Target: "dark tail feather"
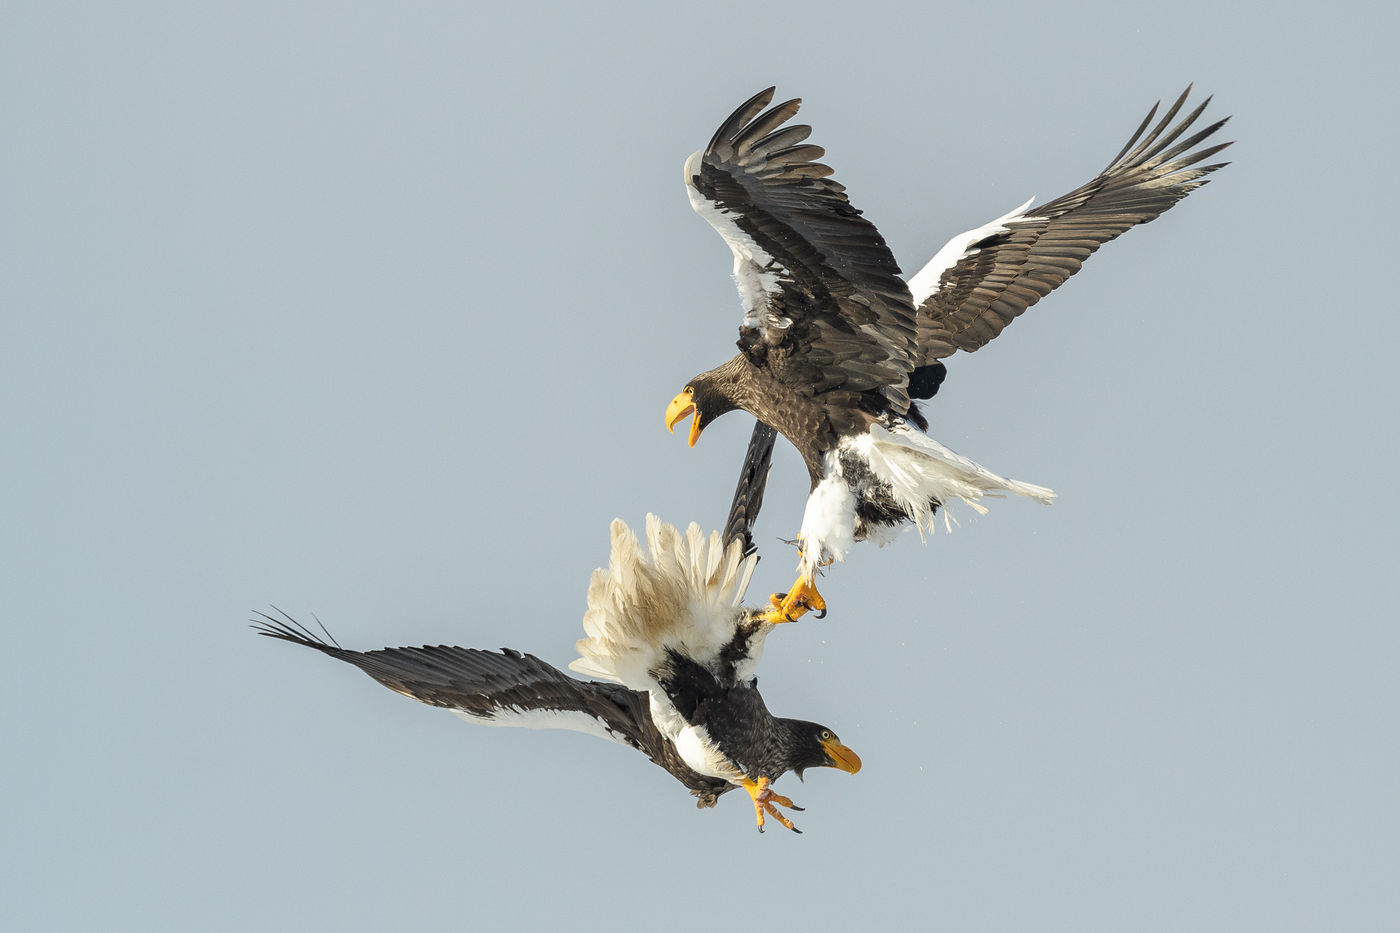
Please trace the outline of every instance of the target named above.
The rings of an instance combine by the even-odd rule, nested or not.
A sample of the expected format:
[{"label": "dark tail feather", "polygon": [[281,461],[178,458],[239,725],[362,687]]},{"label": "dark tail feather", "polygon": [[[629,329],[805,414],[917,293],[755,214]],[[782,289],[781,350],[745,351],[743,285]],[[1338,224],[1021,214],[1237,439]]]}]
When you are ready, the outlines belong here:
[{"label": "dark tail feather", "polygon": [[726,545],[737,538],[743,541],[745,555],[752,554],[756,549],[752,536],[753,526],[761,509],[776,436],[776,430],[761,422],[757,422],[753,430],[724,531],[724,540]]}]

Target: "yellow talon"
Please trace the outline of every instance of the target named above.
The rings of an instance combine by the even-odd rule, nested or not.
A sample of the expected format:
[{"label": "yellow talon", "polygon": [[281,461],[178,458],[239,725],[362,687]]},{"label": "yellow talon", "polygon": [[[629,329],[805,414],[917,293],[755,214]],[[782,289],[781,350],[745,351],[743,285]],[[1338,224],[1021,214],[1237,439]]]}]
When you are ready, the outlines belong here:
[{"label": "yellow talon", "polygon": [[769,598],[772,607],[766,615],[766,620],[772,624],[795,621],[808,611],[816,611],[819,619],[826,615],[826,603],[815,587],[803,577],[799,577],[787,594],[774,594]]},{"label": "yellow talon", "polygon": [[800,834],[801,830],[797,829],[793,822],[778,810],[779,806],[801,811],[802,808],[797,806],[787,797],[775,793],[770,789],[771,780],[766,776],[754,781],[745,779],[742,786],[752,797],[755,809],[757,826],[760,832],[764,832],[765,814],[772,817],[785,827]]}]

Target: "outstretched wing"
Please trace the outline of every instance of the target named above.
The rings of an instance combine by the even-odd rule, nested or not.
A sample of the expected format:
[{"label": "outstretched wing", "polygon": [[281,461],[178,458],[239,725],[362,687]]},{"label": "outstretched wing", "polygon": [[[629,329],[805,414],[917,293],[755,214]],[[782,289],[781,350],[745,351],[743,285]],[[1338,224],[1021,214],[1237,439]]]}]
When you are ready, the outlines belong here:
[{"label": "outstretched wing", "polygon": [[777,431],[763,422],[756,422],[751,437],[723,533],[723,540],[726,546],[736,539],[742,540],[744,556],[754,553],[757,549],[752,537],[752,529],[762,506]]},{"label": "outstretched wing", "polygon": [[661,735],[652,722],[647,695],[618,685],[575,680],[534,656],[510,649],[492,651],[446,646],[390,648],[366,652],[350,651],[320,637],[284,613],[280,619],[259,612],[253,627],[261,634],[310,647],[353,665],[389,689],[427,705],[447,709],[472,722],[488,725],[570,729],[611,739],[637,749],[677,778],[706,806],[732,785],[698,774],[685,765],[672,744]]},{"label": "outstretched wing", "polygon": [[1229,163],[1195,166],[1229,146],[1229,142],[1191,151],[1227,122],[1223,118],[1177,143],[1210,103],[1209,97],[1175,125],[1171,125],[1192,91],[1189,85],[1156,125],[1146,132],[1159,107],[1155,104],[1129,142],[1097,177],[1074,191],[1032,210],[1029,202],[983,226],[954,238],[908,283],[918,312],[918,365],[925,365],[961,350],[973,352],[992,340],[1016,317],[1079,270],[1084,260],[1102,245],[1135,225],[1151,221],[1208,180],[1203,177]]},{"label": "outstretched wing", "polygon": [[842,186],[829,178],[833,170],[817,161],[825,150],[803,143],[812,130],[807,125],[784,125],[798,110],[800,100],[791,100],[766,109],[776,89],[770,88],[751,98],[727,119],[704,150],[691,156],[683,170],[692,207],[722,235],[734,254],[734,275],[745,309],[738,345],[756,365],[766,366],[781,380],[813,395],[838,388],[852,394],[878,390],[900,411],[909,405],[904,389],[915,352],[913,306],[895,260],[878,230],[850,204]]}]

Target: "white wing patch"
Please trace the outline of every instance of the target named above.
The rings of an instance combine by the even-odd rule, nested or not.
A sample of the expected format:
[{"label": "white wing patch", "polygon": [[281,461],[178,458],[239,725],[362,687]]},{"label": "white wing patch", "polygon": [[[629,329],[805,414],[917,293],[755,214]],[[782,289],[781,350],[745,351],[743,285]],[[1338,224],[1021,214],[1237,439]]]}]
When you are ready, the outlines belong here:
[{"label": "white wing patch", "polygon": [[792,325],[791,319],[771,312],[769,296],[781,293],[781,278],[789,274],[786,269],[735,223],[731,213],[708,199],[692,184],[691,179],[698,173],[704,151],[697,151],[687,161],[684,168],[687,194],[693,209],[715,229],[729,246],[734,256],[733,275],[745,313],[742,326],[766,331],[770,329],[784,330]]},{"label": "white wing patch", "polygon": [[723,754],[704,728],[700,726],[685,726],[674,739],[674,744],[683,761],[693,770],[703,775],[724,780],[737,785],[741,783],[745,776]]},{"label": "white wing patch", "polygon": [[516,707],[502,707],[492,715],[487,716],[458,709],[451,710],[456,716],[472,723],[490,726],[522,727],[532,729],[563,729],[592,735],[626,744],[631,744],[623,734],[614,731],[600,718],[578,710],[521,709]]},{"label": "white wing patch", "polygon": [[979,227],[956,236],[941,248],[935,255],[908,283],[915,309],[919,307],[940,288],[941,275],[965,257],[975,255],[979,250],[969,249],[970,245],[992,235],[1008,232],[1010,223],[1036,218],[1028,218],[1025,213],[1034,200],[1033,196],[1028,201],[1004,215]]}]

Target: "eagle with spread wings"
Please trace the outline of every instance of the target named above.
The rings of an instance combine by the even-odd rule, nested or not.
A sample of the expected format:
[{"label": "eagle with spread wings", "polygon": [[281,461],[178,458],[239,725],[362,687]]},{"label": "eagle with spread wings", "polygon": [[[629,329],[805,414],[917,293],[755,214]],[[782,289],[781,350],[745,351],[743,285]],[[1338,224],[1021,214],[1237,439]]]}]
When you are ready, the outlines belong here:
[{"label": "eagle with spread wings", "polygon": [[1049,504],[1055,494],[1048,488],[1003,477],[932,439],[916,402],[933,397],[945,375],[944,358],[984,347],[1015,318],[1069,278],[1100,245],[1168,210],[1226,163],[1201,164],[1231,143],[1205,144],[1226,120],[1191,131],[1210,98],[1183,115],[1190,87],[1155,122],[1157,105],[1106,168],[1084,185],[1037,208],[1027,204],[954,238],[906,282],[880,232],[854,207],[821,159],[824,149],[806,142],[812,128],[790,122],[801,100],[771,104],[775,88],[767,88],[740,106],[683,168],[690,203],[721,235],[733,253],[733,274],[743,306],[737,356],[692,378],[666,409],[668,429],[690,416],[689,443],[693,446],[708,423],[731,410],[744,409],[791,441],[808,467],[810,490],[798,537],[800,575],[789,592],[772,597],[772,618],[783,621],[826,606],[813,581],[818,568],[846,557],[855,541],[885,538],[909,524],[932,531],[936,512],[956,499],[983,513],[982,497],[1012,493]]}]

